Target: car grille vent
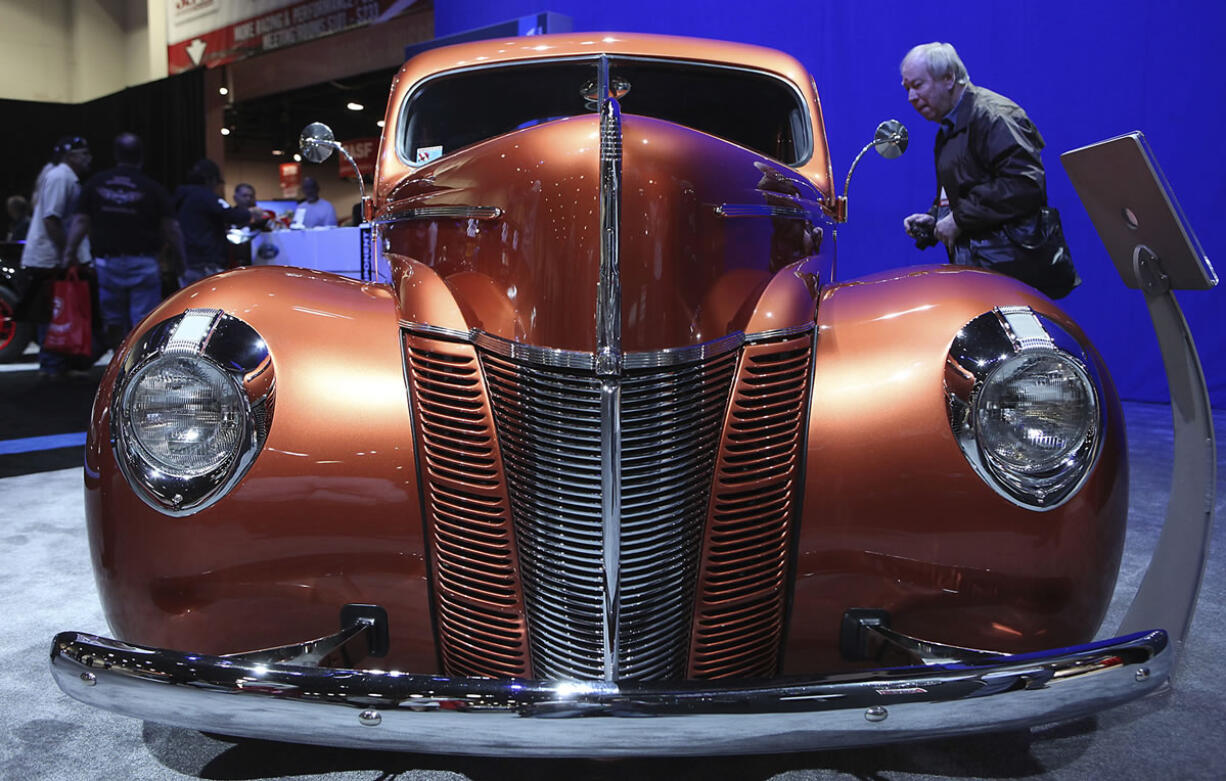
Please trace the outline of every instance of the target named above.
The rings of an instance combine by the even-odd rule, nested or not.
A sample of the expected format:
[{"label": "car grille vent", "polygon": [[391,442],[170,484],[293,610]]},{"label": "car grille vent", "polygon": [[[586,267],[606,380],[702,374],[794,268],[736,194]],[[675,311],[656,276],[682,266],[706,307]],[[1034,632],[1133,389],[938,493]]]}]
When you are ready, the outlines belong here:
[{"label": "car grille vent", "polygon": [[[519,543],[535,675],[559,679],[604,679],[603,530],[601,509],[600,382],[591,372],[531,366],[490,353],[482,353],[506,464]],[[622,417],[621,576],[617,678],[653,680],[685,677],[703,523],[720,430],[735,365],[734,352],[702,363],[627,372],[622,379]]]},{"label": "car grille vent", "polygon": [[427,522],[443,668],[448,674],[527,677],[530,673],[526,626],[515,564],[517,556],[509,506],[491,414],[473,346],[407,336],[406,348]]},{"label": "car grille vent", "polygon": [[812,350],[810,334],[802,337],[744,346],[715,474],[695,616],[689,675],[696,678],[751,677],[775,674],[782,640],[789,557],[804,434],[803,428]]}]

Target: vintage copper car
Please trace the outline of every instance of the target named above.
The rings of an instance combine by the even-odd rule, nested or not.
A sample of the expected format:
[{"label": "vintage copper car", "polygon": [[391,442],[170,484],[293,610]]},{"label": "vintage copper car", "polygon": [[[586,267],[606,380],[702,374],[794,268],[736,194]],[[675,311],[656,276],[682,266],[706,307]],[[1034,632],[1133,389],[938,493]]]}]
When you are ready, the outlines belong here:
[{"label": "vintage copper car", "polygon": [[[1128,482],[1120,404],[1106,368],[1081,329],[1053,302],[1017,281],[979,270],[927,265],[846,280],[837,274],[834,228],[847,212],[837,193],[814,81],[794,58],[760,47],[648,35],[577,34],[463,44],[422,53],[403,66],[393,85],[371,199],[372,247],[390,282],[362,281],[288,267],[254,267],[213,276],[170,297],[139,326],[111,364],[95,403],[85,463],[88,526],[97,580],[114,639],[68,632],[56,637],[51,664],[61,686],[79,700],[125,714],[214,732],[313,743],[452,753],[601,756],[798,750],[1010,727],[1081,715],[1146,694],[1165,682],[1173,650],[1160,628],[1094,642],[1114,588],[1124,538]],[[897,151],[902,131],[892,125],[873,143]],[[306,136],[307,152],[334,144],[323,135]]]}]

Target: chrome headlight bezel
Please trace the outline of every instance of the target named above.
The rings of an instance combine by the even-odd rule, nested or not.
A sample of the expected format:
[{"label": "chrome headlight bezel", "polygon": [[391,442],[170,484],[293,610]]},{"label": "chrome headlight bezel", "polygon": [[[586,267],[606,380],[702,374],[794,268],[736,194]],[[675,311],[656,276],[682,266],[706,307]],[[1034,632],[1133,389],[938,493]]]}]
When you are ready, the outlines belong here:
[{"label": "chrome headlight bezel", "polygon": [[[227,494],[249,470],[266,441],[271,423],[275,385],[272,361],[266,345],[257,332],[243,321],[216,309],[192,309],[155,325],[125,356],[111,400],[110,431],[113,450],[122,474],[143,502],[162,513],[174,517],[185,517],[208,507]],[[131,407],[136,383],[164,362],[193,361],[201,371],[218,376],[222,392],[237,396],[239,434],[232,450],[205,469],[178,469],[153,457],[140,442]]]},{"label": "chrome headlight bezel", "polygon": [[[1068,501],[1084,484],[1101,454],[1105,414],[1103,384],[1096,365],[1083,346],[1057,323],[1027,307],[1000,307],[977,317],[960,329],[950,348],[946,363],[945,388],[950,425],[956,441],[974,472],[997,493],[1016,505],[1038,511],[1053,510]],[[1087,400],[1083,435],[1051,462],[1024,469],[999,456],[992,447],[985,446],[981,406],[982,392],[994,382],[999,382],[1013,365],[1035,359],[1059,362],[1083,388]]]}]

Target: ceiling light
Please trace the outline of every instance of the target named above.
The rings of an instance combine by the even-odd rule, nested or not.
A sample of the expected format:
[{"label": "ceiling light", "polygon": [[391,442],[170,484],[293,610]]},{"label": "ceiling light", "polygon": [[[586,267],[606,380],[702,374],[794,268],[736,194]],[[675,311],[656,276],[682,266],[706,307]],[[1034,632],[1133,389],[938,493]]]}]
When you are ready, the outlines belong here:
[{"label": "ceiling light", "polygon": [[282,156],[284,155],[284,151],[280,149],[273,149],[272,151],[272,155],[275,156]]},{"label": "ceiling light", "polygon": [[227,136],[230,135],[231,131],[228,127],[221,127],[220,132],[223,136]]},{"label": "ceiling light", "polygon": [[301,162],[302,159],[300,154],[296,152],[293,156],[294,161],[297,162]]},{"label": "ceiling light", "polygon": [[385,121],[381,119],[376,122],[376,125],[382,129],[385,125]]},{"label": "ceiling light", "polygon": [[352,111],[360,111],[364,110],[364,106],[362,104],[354,102],[347,102],[347,108]]},{"label": "ceiling light", "polygon": [[230,90],[225,86],[221,86],[218,90],[219,94],[223,96],[228,95]]}]

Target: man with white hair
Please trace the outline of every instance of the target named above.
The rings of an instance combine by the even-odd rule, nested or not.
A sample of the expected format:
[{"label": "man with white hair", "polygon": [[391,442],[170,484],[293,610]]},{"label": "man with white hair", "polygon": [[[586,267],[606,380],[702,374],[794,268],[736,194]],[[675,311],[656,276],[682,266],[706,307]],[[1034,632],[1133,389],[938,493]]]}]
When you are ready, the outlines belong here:
[{"label": "man with white hair", "polygon": [[902,60],[900,71],[909,102],[926,119],[941,124],[934,143],[938,192],[929,211],[906,216],[903,227],[921,249],[943,242],[953,263],[993,268],[1023,280],[1057,298],[1077,283],[1067,253],[1054,259],[1067,267],[1064,279],[1052,285],[1052,257],[1038,261],[1011,242],[1007,234],[1040,230],[1047,202],[1044,169],[1039,155],[1045,144],[1039,132],[1023,110],[1010,99],[971,83],[967,70],[952,44],[934,42],[913,47]]}]

